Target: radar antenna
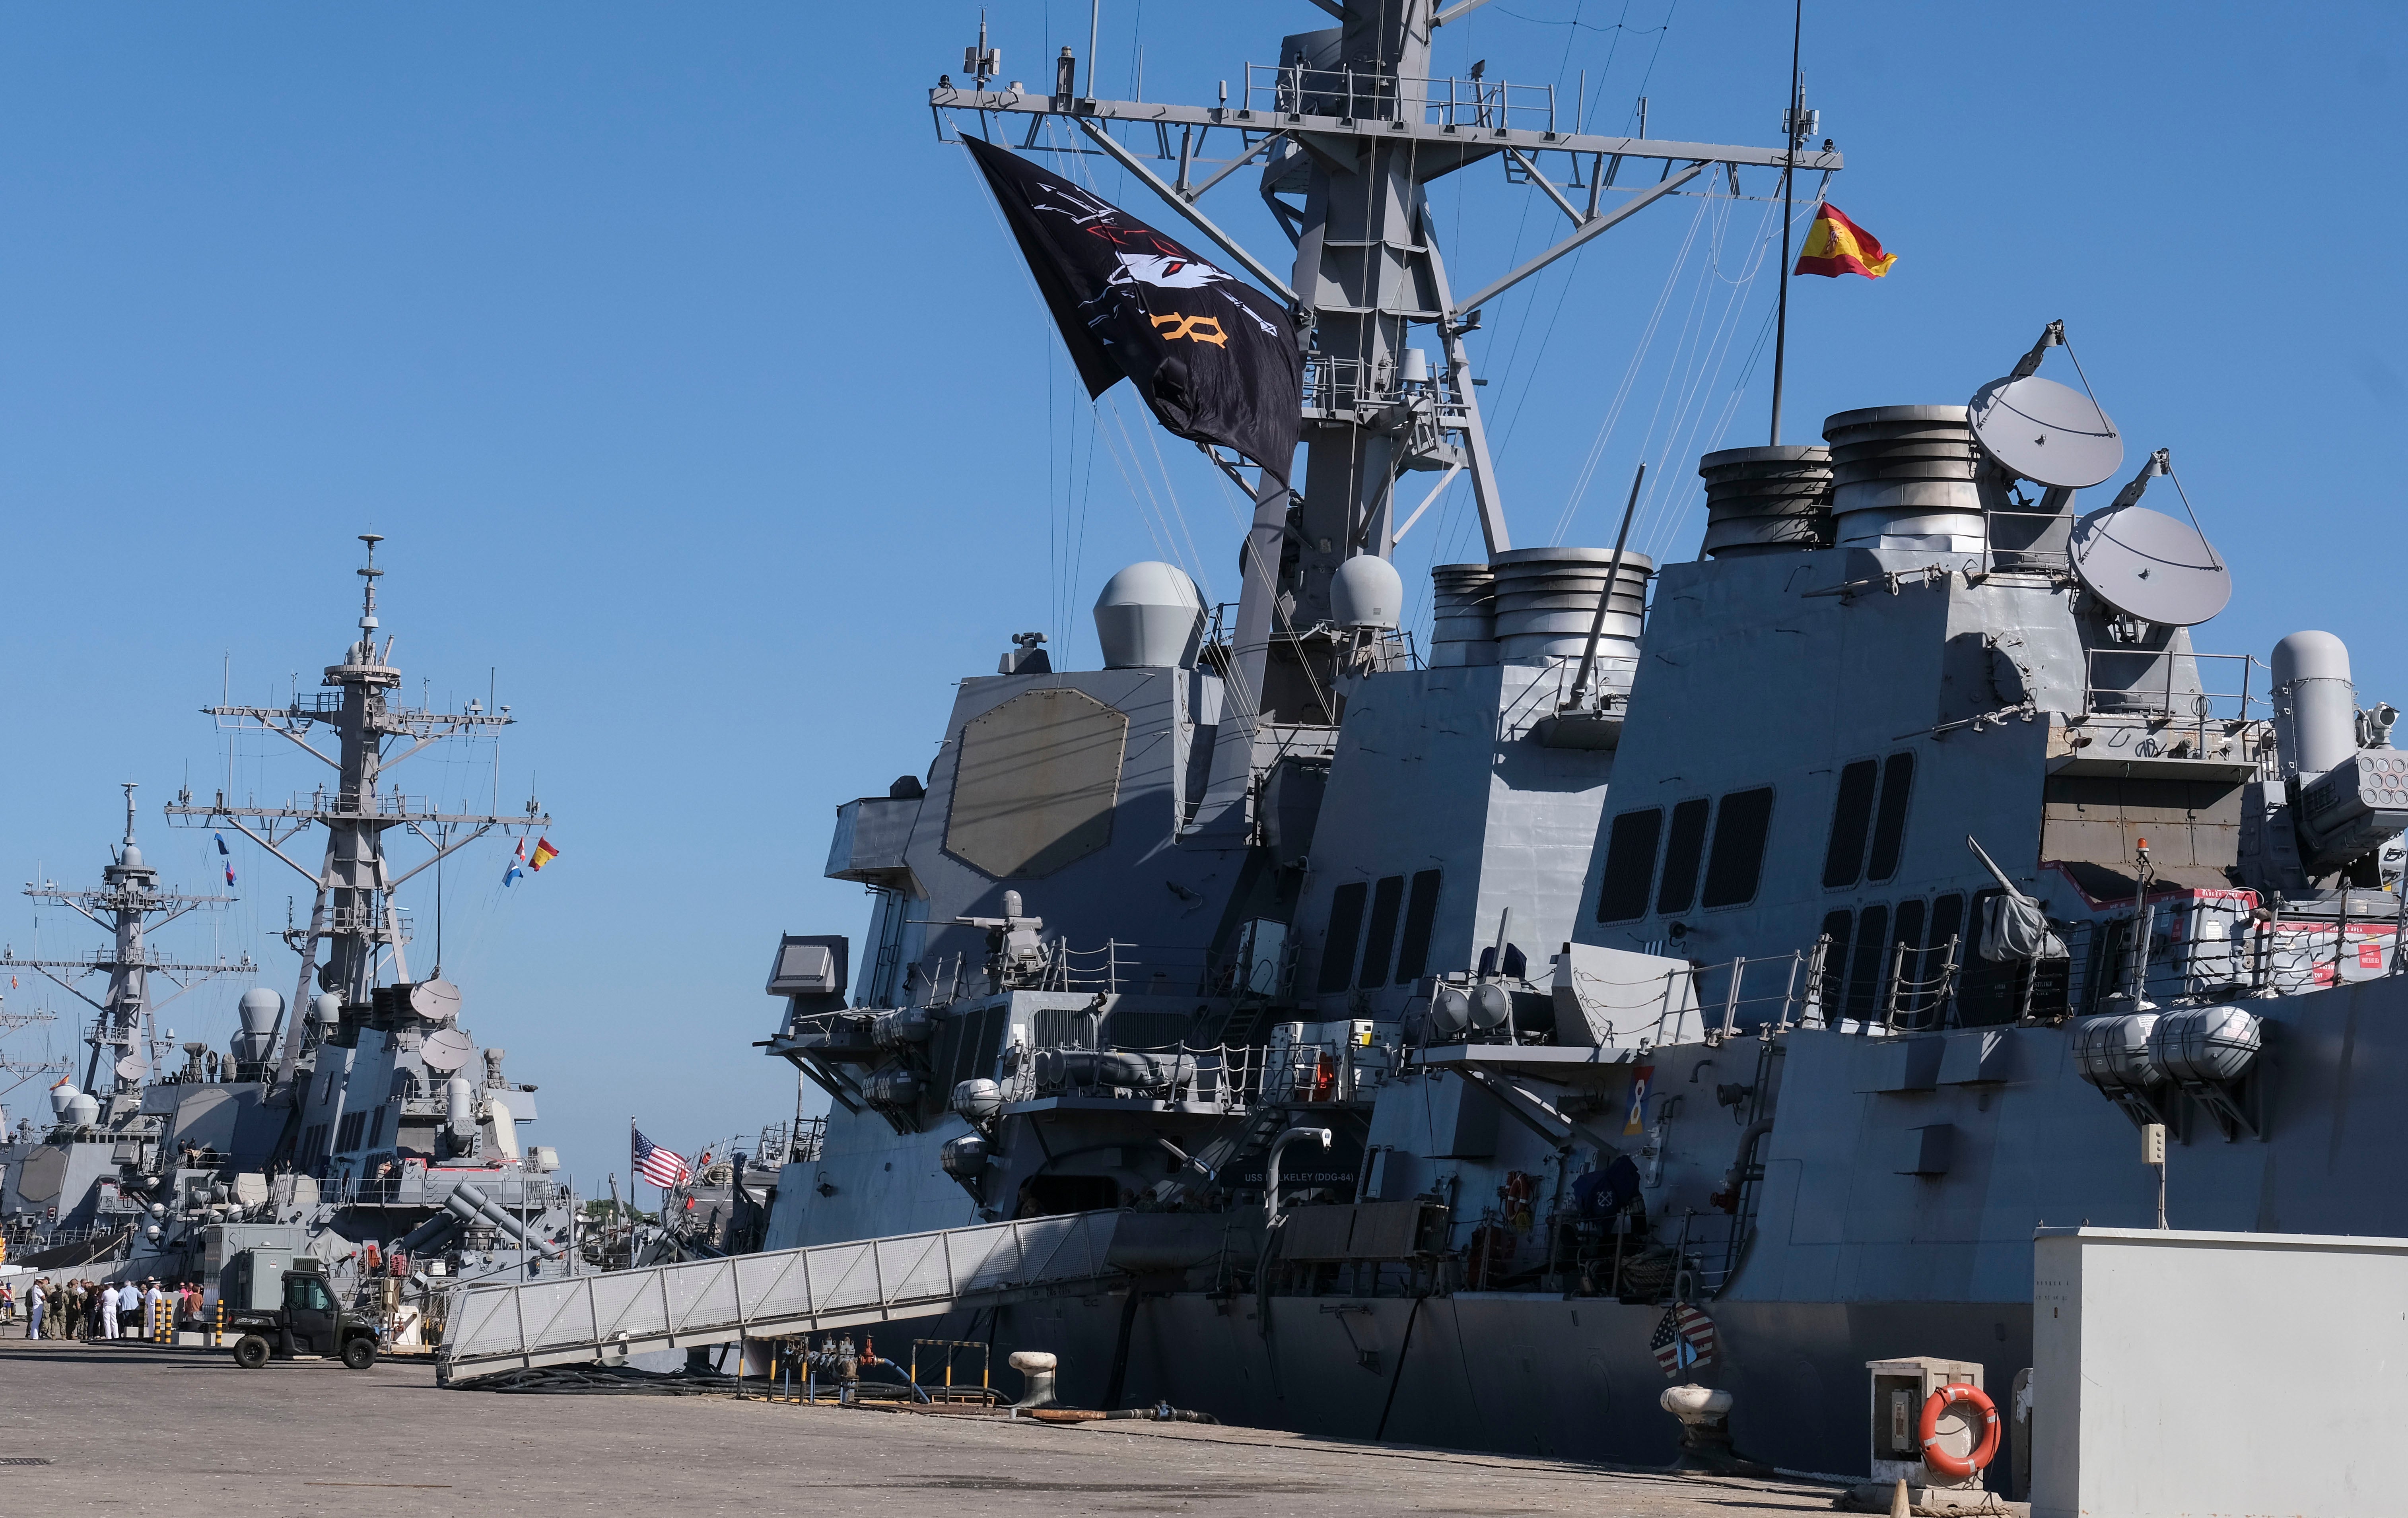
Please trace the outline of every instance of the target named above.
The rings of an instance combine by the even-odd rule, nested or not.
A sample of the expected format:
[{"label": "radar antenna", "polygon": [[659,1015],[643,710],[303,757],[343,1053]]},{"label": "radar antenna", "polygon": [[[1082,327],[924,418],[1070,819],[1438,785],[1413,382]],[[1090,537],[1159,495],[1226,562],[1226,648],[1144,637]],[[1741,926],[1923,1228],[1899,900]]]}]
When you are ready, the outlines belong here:
[{"label": "radar antenna", "polygon": [[2081,393],[2036,375],[2048,348],[2068,346],[2063,320],[2052,321],[2009,375],[1982,387],[1969,404],[1971,425],[1984,451],[2011,475],[2054,489],[2082,489],[2103,482],[2122,465],[2123,440],[2085,381]]},{"label": "radar antenna", "polygon": [[2152,478],[2172,475],[2170,450],[2158,449],[2108,507],[2079,520],[2070,540],[2073,566],[2083,581],[2112,608],[2139,620],[2172,626],[2193,626],[2215,616],[2229,601],[2232,587],[2229,568],[2208,541],[2193,515],[2187,523],[2138,505]]}]

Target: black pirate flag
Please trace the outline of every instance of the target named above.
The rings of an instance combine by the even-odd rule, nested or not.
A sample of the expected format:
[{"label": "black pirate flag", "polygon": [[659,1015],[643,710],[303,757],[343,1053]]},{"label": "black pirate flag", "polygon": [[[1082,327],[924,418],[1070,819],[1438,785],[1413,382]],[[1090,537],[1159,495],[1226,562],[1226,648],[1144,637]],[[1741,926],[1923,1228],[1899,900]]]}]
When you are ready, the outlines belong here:
[{"label": "black pirate flag", "polygon": [[1284,308],[1149,225],[1051,172],[997,147],[963,137],[995,193],[1092,397],[1127,377],[1167,430],[1184,438],[1231,447],[1285,483],[1300,431],[1301,352]]}]

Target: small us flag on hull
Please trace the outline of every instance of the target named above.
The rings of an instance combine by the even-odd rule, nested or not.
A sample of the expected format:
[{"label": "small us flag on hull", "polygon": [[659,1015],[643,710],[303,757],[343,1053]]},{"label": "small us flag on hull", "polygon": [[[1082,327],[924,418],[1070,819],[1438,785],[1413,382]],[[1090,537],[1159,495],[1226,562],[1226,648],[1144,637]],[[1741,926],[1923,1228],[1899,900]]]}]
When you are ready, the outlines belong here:
[{"label": "small us flag on hull", "polygon": [[1675,1309],[1680,1337],[1692,1352],[1692,1368],[1711,1367],[1714,1362],[1717,1347],[1717,1332],[1712,1319],[1694,1304],[1681,1303]]},{"label": "small us flag on hull", "polygon": [[1651,1339],[1649,1347],[1661,1369],[1668,1377],[1678,1374],[1684,1368],[1701,1368],[1713,1365],[1718,1346],[1718,1335],[1712,1319],[1694,1304],[1679,1303],[1668,1308]]},{"label": "small us flag on hull", "polygon": [[1666,1376],[1677,1375],[1680,1366],[1680,1343],[1677,1325],[1676,1309],[1668,1308],[1650,1339],[1650,1349]]},{"label": "small us flag on hull", "polygon": [[692,1171],[684,1159],[674,1152],[652,1142],[631,1124],[631,1160],[637,1174],[646,1181],[665,1190],[684,1183]]}]

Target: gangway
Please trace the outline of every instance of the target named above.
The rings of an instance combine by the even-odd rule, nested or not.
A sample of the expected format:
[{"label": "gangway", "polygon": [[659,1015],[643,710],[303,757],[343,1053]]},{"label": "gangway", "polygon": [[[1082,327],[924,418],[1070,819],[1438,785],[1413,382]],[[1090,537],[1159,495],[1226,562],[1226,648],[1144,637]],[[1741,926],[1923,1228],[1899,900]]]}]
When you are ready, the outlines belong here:
[{"label": "gangway", "polygon": [[454,1289],[437,1365],[440,1384],[503,1369],[575,1363],[756,1338],[774,1338],[993,1306],[1108,1275],[1107,1256],[1121,1213],[1092,1211],[570,1277],[511,1282],[478,1282]]}]

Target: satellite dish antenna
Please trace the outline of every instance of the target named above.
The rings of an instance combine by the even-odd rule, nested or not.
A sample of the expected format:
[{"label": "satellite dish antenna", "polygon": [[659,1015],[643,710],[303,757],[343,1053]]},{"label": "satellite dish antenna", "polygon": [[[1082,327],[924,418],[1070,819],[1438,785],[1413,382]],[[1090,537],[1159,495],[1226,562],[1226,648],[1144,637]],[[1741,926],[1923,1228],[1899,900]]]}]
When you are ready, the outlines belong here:
[{"label": "satellite dish antenna", "polygon": [[2121,465],[2125,452],[2122,437],[2093,396],[2035,375],[2046,348],[2065,345],[2063,322],[2053,322],[2010,375],[1982,387],[1968,405],[1972,430],[1986,453],[2010,473],[2046,487],[2086,489],[2108,480]]},{"label": "satellite dish antenna", "polygon": [[2172,626],[2191,626],[2206,622],[2224,609],[2231,592],[2229,569],[2195,524],[2143,508],[2137,504],[2150,478],[2171,472],[2169,451],[2159,449],[2109,507],[2077,521],[2071,537],[2071,562],[2084,583],[2113,608],[2139,620]]},{"label": "satellite dish antenna", "polygon": [[455,1028],[444,1027],[429,1035],[421,1047],[421,1058],[429,1068],[441,1073],[454,1072],[467,1063],[474,1053],[474,1046],[467,1036]]},{"label": "satellite dish antenna", "polygon": [[408,999],[412,1012],[430,1022],[446,1023],[456,1017],[461,1002],[461,993],[453,983],[441,978],[415,983],[410,990]]},{"label": "satellite dish antenna", "polygon": [[116,1076],[122,1083],[137,1083],[147,1074],[148,1067],[146,1060],[139,1055],[127,1055],[117,1061],[114,1067]]}]

